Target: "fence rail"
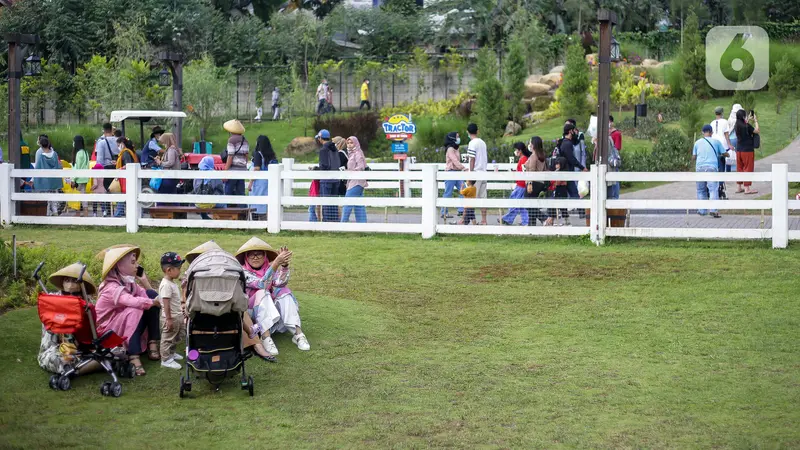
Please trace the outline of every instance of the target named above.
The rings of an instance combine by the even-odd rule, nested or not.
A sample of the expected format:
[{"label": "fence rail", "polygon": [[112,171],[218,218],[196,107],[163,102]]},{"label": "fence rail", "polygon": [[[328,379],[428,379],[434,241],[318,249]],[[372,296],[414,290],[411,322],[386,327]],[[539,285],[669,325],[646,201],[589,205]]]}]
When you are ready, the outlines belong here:
[{"label": "fence rail", "polygon": [[[800,181],[800,173],[789,173],[787,164],[774,164],[770,172],[744,173],[671,173],[607,172],[606,166],[593,166],[589,172],[513,172],[511,164],[498,165],[496,172],[445,172],[441,164],[409,164],[403,172],[394,164],[373,164],[370,171],[358,172],[309,170],[311,166],[287,160],[270,166],[268,171],[240,172],[160,171],[142,170],[138,164],[130,164],[124,169],[98,172],[93,170],[19,170],[7,164],[0,165],[0,222],[5,227],[15,224],[40,224],[125,227],[128,232],[135,233],[142,227],[265,229],[272,234],[287,230],[380,233],[414,233],[429,238],[437,234],[462,234],[568,236],[587,235],[599,245],[609,236],[648,238],[755,239],[771,239],[774,248],[785,248],[790,240],[800,239],[800,230],[789,230],[789,211],[800,210],[800,200],[789,200],[789,182]],[[631,182],[636,181],[654,182],[745,181],[772,182],[772,200],[678,200],[606,199],[606,188],[608,182]],[[607,209],[636,210],[683,210],[713,208],[731,210],[770,210],[770,227],[757,229],[609,227]],[[445,207],[483,209],[518,208],[589,209],[589,223],[585,226],[544,227],[472,226],[439,223],[440,209]],[[582,199],[524,198],[443,198],[440,194],[445,182],[465,179],[483,181],[510,189],[518,181],[584,181],[590,183],[590,195]],[[266,180],[270,184],[267,195],[251,196],[141,193],[143,181],[155,177],[189,180],[206,179],[229,180]],[[178,204],[196,203],[266,205],[269,214],[256,220],[231,220],[169,219],[145,217],[141,203]],[[97,177],[101,174],[105,178],[114,177],[126,180],[127,192],[118,194],[79,194],[14,192],[14,187],[23,178]],[[382,223],[318,222],[299,220],[293,207],[328,207],[351,206],[408,208],[404,223]],[[125,205],[125,217],[30,216],[18,214],[17,202],[118,202]],[[364,197],[312,197],[296,194],[296,190],[303,187],[297,180],[304,180],[306,186],[313,180],[367,180],[370,185]],[[393,189],[392,196],[368,196],[374,189]]]}]

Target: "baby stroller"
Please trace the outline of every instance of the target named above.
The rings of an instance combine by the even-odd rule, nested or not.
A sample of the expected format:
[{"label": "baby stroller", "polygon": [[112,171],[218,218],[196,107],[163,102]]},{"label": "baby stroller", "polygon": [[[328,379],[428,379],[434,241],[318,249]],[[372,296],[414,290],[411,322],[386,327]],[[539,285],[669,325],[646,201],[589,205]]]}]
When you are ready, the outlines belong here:
[{"label": "baby stroller", "polygon": [[48,293],[39,273],[45,262],[41,262],[33,273],[33,277],[39,284],[42,290],[38,297],[38,313],[45,330],[55,334],[72,334],[77,344],[77,352],[75,356],[75,364],[65,365],[61,373],[50,376],[49,385],[52,389],[65,391],[71,389],[71,379],[79,376],[78,371],[92,361],[97,361],[113,379],[102,383],[100,391],[103,396],[119,397],[123,391],[117,376],[133,378],[134,368],[122,346],[125,340],[110,329],[101,336],[97,336],[95,306],[89,302],[83,282],[83,277],[86,267],[82,267],[78,280],[82,289],[82,297]]},{"label": "baby stroller", "polygon": [[186,296],[189,319],[187,327],[187,356],[186,375],[182,376],[179,394],[182,399],[191,389],[191,372],[204,373],[206,378],[217,390],[226,377],[241,371],[241,389],[249,391],[250,396],[254,395],[254,379],[246,375],[245,362],[247,358],[242,352],[243,327],[243,315],[248,309],[248,298],[245,292],[246,285],[244,272],[241,266],[233,256],[223,250],[212,250],[199,255],[192,263],[186,272],[187,280]]}]

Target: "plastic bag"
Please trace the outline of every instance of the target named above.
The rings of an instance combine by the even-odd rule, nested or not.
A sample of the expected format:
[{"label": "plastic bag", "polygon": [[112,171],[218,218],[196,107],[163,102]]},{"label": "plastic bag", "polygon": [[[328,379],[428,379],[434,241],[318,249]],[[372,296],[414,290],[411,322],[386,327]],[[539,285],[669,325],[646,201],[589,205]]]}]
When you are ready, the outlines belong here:
[{"label": "plastic bag", "polygon": [[589,194],[589,182],[585,180],[582,180],[578,182],[578,191],[580,198],[582,198]]},{"label": "plastic bag", "polygon": [[[157,192],[158,191],[160,187],[162,182],[162,178],[158,177],[154,177],[150,179],[149,186],[152,189]],[[161,170],[155,167],[154,166],[153,170]]]}]

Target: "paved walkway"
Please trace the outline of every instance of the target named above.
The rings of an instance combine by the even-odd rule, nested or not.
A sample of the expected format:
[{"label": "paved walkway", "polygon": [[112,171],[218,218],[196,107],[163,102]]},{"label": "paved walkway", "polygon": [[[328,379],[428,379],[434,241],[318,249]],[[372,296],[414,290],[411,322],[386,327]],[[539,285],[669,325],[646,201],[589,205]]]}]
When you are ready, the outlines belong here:
[{"label": "paved walkway", "polygon": [[[627,199],[659,199],[663,200],[670,199],[696,199],[696,186],[694,182],[676,182],[624,194],[620,197]],[[789,165],[789,172],[800,172],[800,137],[780,151],[767,157],[755,161],[755,171],[771,171],[772,164],[780,164],[785,163]],[[736,183],[727,183],[727,192],[730,199],[754,199],[771,193],[771,182],[758,182],[753,184],[753,188],[759,192],[755,195],[735,194]]]}]

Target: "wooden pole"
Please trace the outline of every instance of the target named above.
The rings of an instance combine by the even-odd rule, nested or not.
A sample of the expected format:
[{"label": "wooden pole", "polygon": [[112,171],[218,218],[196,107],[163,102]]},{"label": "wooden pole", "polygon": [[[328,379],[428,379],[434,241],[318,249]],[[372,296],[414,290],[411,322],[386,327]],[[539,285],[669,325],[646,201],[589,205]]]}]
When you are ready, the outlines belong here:
[{"label": "wooden pole", "polygon": [[600,23],[599,62],[598,99],[598,134],[595,158],[595,163],[600,164],[606,163],[608,155],[610,93],[611,36],[612,27],[616,22],[616,14],[610,10],[601,9],[598,13],[598,18]]}]

